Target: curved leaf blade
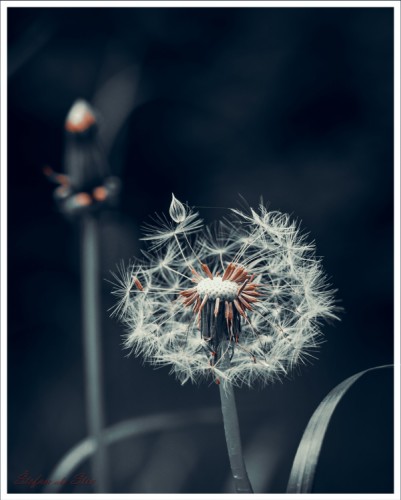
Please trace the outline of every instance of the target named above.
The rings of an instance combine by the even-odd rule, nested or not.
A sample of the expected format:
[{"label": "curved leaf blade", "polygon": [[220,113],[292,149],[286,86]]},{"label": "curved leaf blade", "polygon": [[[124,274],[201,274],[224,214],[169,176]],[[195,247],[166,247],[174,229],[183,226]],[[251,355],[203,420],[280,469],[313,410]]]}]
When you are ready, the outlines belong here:
[{"label": "curved leaf blade", "polygon": [[[109,446],[120,441],[137,436],[142,436],[150,433],[168,431],[179,429],[184,429],[195,424],[209,425],[213,425],[221,422],[221,411],[217,408],[204,408],[191,411],[182,411],[149,415],[137,417],[120,422],[102,430],[105,446]],[[77,444],[65,454],[50,474],[50,482],[43,490],[44,493],[57,493],[63,488],[59,478],[69,478],[75,470],[94,454],[96,447],[96,443],[93,438],[87,437]]]},{"label": "curved leaf blade", "polygon": [[384,365],[367,369],[356,374],[346,379],[329,392],[316,409],[308,423],[298,447],[291,471],[289,481],[287,487],[287,493],[311,493],[317,464],[325,435],[332,416],[338,404],[349,389],[357,380],[367,373],[373,371],[385,368],[390,368],[394,365]]}]

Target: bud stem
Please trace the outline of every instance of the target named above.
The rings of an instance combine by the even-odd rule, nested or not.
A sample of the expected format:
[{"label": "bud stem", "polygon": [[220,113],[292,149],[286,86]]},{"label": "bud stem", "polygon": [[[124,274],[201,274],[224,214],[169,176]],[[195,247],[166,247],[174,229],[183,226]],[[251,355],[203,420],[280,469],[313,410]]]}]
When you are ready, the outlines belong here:
[{"label": "bud stem", "polygon": [[95,450],[92,461],[92,471],[95,491],[104,493],[108,491],[107,459],[106,446],[102,432],[104,427],[104,417],[101,374],[100,318],[99,295],[100,286],[99,279],[99,233],[98,222],[93,214],[84,214],[82,221],[82,253],[81,257],[82,273],[82,294],[83,316],[85,369],[86,385],[86,404],[88,432],[95,445]]},{"label": "bud stem", "polygon": [[[222,378],[219,386],[225,435],[231,470],[233,475],[235,488],[237,493],[254,493],[249,480],[244,461],[243,456],[240,435],[240,431],[235,399],[234,390],[232,384]],[[220,346],[221,358],[220,368],[223,370],[230,365],[230,358],[229,349],[227,349],[226,342],[222,342]]]}]

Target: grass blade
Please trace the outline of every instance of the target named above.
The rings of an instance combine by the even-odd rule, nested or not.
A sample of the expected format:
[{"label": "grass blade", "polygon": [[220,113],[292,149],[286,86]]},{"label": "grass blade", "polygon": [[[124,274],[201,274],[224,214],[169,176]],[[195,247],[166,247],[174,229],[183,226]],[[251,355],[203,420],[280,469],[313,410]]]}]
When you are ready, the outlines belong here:
[{"label": "grass blade", "polygon": [[[218,408],[205,408],[192,411],[184,411],[180,412],[164,413],[133,418],[103,429],[103,436],[104,442],[107,447],[122,440],[155,432],[163,432],[190,427],[196,424],[207,425],[213,425],[221,422],[221,413]],[[45,486],[44,493],[57,493],[61,490],[62,484],[58,481],[62,478],[69,478],[76,469],[93,455],[96,450],[97,442],[92,437],[88,437],[76,445],[66,454],[62,458],[49,476],[51,481],[49,485]]]},{"label": "grass blade", "polygon": [[294,460],[287,488],[287,493],[310,493],[312,489],[315,472],[324,438],[332,416],[338,404],[351,386],[360,378],[367,373],[375,370],[392,367],[394,365],[384,365],[371,368],[360,372],[346,379],[334,388],[323,400],[315,411],[308,423],[301,440]]}]

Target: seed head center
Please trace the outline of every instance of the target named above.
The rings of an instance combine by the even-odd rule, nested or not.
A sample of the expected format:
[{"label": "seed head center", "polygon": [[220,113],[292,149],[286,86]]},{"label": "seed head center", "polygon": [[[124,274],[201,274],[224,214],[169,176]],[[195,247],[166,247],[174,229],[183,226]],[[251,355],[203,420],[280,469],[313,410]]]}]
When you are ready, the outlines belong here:
[{"label": "seed head center", "polygon": [[202,299],[206,294],[210,300],[219,298],[223,300],[233,301],[237,296],[239,288],[239,285],[233,281],[227,280],[222,281],[222,277],[214,277],[213,279],[209,278],[202,279],[197,286],[197,292]]}]

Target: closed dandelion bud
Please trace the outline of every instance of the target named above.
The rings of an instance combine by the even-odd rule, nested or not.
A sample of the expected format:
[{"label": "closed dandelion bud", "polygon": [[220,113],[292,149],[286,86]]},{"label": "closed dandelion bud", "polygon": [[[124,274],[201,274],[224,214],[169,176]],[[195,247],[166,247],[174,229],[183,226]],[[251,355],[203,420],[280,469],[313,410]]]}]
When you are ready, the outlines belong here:
[{"label": "closed dandelion bud", "polygon": [[66,135],[64,165],[65,172],[69,179],[71,188],[77,192],[83,191],[88,192],[103,184],[105,178],[109,176],[109,170],[108,163],[99,141],[97,119],[95,112],[89,104],[83,100],[77,100],[73,105],[67,116],[65,124]]},{"label": "closed dandelion bud", "polygon": [[120,190],[120,179],[110,175],[107,159],[100,143],[98,129],[96,113],[86,101],[80,99],[75,102],[68,113],[65,123],[65,133],[64,174],[56,173],[49,167],[44,167],[44,173],[49,180],[59,185],[54,194],[57,203],[61,211],[68,216],[74,216],[89,212],[93,212],[105,206],[116,204]]},{"label": "closed dandelion bud", "polygon": [[237,385],[252,385],[258,381],[265,384],[286,375],[295,365],[307,361],[320,344],[321,319],[336,319],[334,292],[329,286],[313,243],[308,242],[298,225],[286,214],[269,210],[263,205],[248,212],[232,209],[229,217],[210,228],[204,228],[197,215],[173,197],[170,214],[176,225],[166,218],[158,216],[156,225],[147,225],[144,240],[150,242],[150,247],[141,260],[116,275],[117,282],[114,293],[120,298],[115,310],[128,328],[125,341],[126,347],[155,365],[169,365],[182,383],[212,377],[218,384],[221,380]]},{"label": "closed dandelion bud", "polygon": [[72,133],[82,133],[87,132],[90,128],[96,124],[96,120],[94,111],[88,103],[84,99],[79,99],[74,103],[67,116],[65,126],[66,130]]},{"label": "closed dandelion bud", "polygon": [[172,194],[172,199],[169,210],[170,218],[171,216],[172,220],[178,224],[184,222],[186,218],[187,213],[186,212],[185,206]]}]

